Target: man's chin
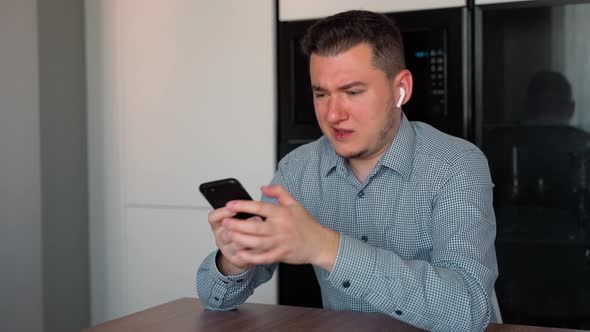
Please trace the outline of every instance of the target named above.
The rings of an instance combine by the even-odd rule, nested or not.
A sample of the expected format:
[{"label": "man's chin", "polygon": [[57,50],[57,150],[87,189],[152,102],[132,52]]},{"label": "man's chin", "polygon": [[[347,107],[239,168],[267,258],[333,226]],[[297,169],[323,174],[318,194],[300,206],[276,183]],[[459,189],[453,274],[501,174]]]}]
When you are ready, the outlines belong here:
[{"label": "man's chin", "polygon": [[354,151],[340,151],[336,150],[336,154],[343,158],[348,160],[353,159],[358,159],[363,157],[367,155],[367,151],[366,150]]},{"label": "man's chin", "polygon": [[361,158],[369,152],[364,149],[357,149],[351,148],[352,142],[343,142],[335,140],[333,137],[329,137],[336,154],[345,159],[354,159]]}]

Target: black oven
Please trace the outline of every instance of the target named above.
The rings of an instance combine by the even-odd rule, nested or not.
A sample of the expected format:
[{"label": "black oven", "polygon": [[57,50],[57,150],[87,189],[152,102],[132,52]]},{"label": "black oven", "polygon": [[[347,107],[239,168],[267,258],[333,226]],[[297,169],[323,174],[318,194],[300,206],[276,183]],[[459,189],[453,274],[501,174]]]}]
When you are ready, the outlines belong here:
[{"label": "black oven", "polygon": [[[426,122],[443,131],[456,136],[471,139],[471,118],[468,94],[470,72],[465,64],[469,62],[467,48],[470,40],[466,31],[470,15],[465,7],[414,12],[392,13],[386,14],[394,19],[400,27],[405,46],[406,63],[414,78],[413,96],[403,109],[409,119]],[[278,154],[279,160],[296,147],[319,138],[322,134],[315,118],[307,57],[301,52],[299,43],[306,30],[315,20],[278,22]],[[321,300],[318,286],[311,266],[279,265],[279,304],[321,307]]]}]

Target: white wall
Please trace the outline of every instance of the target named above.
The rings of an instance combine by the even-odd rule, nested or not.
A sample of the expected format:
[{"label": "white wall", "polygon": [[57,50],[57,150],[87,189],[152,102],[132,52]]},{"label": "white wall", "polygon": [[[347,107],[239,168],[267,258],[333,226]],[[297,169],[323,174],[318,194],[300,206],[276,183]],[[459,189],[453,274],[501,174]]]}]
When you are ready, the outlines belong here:
[{"label": "white wall", "polygon": [[0,0],[0,331],[43,331],[43,307],[41,237],[41,205],[39,119],[38,59],[37,36],[37,9],[35,0]]},{"label": "white wall", "polygon": [[[206,217],[210,208],[196,189],[201,182],[229,176],[238,178],[254,196],[259,196],[259,186],[268,182],[273,175],[275,162],[275,72],[274,1],[232,1],[156,0],[148,2],[137,0],[86,0],[90,223],[91,257],[92,320],[94,324],[184,296],[195,297],[195,272],[202,259],[216,247]],[[276,303],[276,283],[274,279],[256,291],[250,302]]]},{"label": "white wall", "polygon": [[86,185],[86,151],[83,25],[82,4],[77,0],[40,1],[34,0],[7,0],[0,3],[0,331],[77,331],[89,325],[88,248],[88,231]]}]

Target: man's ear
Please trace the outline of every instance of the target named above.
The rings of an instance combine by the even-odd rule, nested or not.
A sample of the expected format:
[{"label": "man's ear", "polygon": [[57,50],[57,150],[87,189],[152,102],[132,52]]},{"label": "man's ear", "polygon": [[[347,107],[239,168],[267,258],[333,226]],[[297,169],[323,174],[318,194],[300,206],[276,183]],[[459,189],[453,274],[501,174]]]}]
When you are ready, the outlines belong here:
[{"label": "man's ear", "polygon": [[413,84],[413,79],[412,75],[410,71],[405,69],[398,73],[393,81],[394,93],[397,102],[395,107],[399,108],[410,100],[412,94]]},{"label": "man's ear", "polygon": [[401,107],[406,95],[405,89],[402,87],[400,87],[400,95],[396,104],[396,108],[401,108]]}]

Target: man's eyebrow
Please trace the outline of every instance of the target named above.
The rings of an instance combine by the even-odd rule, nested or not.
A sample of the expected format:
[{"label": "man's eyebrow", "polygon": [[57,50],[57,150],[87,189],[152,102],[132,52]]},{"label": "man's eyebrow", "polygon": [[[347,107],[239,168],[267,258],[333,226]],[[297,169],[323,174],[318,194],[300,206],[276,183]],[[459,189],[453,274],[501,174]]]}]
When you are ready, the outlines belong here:
[{"label": "man's eyebrow", "polygon": [[366,86],[366,84],[360,81],[353,81],[355,82],[348,83],[344,85],[339,87],[338,89],[341,90],[346,90],[355,87],[362,86]]},{"label": "man's eyebrow", "polygon": [[[359,81],[354,81],[338,87],[338,90],[346,90],[355,87],[362,86],[366,86],[366,83]],[[327,91],[326,89],[320,86],[316,85],[312,85],[312,90],[315,91]]]}]

